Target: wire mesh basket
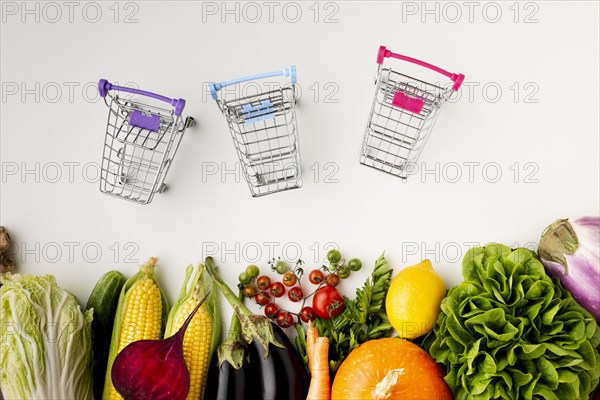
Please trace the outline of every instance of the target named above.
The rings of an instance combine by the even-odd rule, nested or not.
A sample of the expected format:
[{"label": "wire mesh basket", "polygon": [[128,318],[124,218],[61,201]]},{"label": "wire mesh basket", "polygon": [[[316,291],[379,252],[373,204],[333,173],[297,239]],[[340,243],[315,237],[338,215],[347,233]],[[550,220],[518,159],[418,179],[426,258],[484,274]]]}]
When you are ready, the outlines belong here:
[{"label": "wire mesh basket", "polygon": [[[241,170],[253,197],[257,197],[300,187],[302,186],[296,110],[296,69],[294,65],[279,71],[244,77],[220,83],[210,83],[208,89],[226,119],[241,166]],[[238,96],[230,100],[225,100],[223,96],[219,97],[219,91],[228,86],[261,79],[280,76],[289,77],[291,84],[247,96]]]},{"label": "wire mesh basket", "polygon": [[[442,106],[461,85],[464,80],[464,74],[454,74],[422,61],[388,51],[385,46],[380,46],[377,59],[378,69],[375,84],[376,88],[362,144],[360,163],[404,179],[414,170],[414,166],[425,145]],[[442,74],[450,79],[453,83],[444,86],[414,78],[389,68],[383,68],[383,60],[390,57],[416,64]]]},{"label": "wire mesh basket", "polygon": [[[155,193],[161,193],[168,189],[164,181],[186,129],[195,123],[193,118],[188,117],[184,120],[181,115],[186,103],[184,99],[171,99],[154,93],[132,88],[113,85],[103,78],[98,85],[99,92],[109,109],[100,174],[100,192],[142,204],[147,204],[151,202]],[[110,91],[119,91],[152,98],[169,103],[173,109],[162,108],[110,93]]]}]

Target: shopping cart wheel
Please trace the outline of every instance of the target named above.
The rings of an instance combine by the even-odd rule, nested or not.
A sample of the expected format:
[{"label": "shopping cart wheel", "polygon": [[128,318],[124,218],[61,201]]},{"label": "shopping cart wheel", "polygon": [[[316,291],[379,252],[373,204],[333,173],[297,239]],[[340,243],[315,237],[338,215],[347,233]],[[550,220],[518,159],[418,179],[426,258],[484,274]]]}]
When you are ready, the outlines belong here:
[{"label": "shopping cart wheel", "polygon": [[157,192],[159,193],[163,193],[167,191],[168,187],[165,183],[162,183],[159,188]]},{"label": "shopping cart wheel", "polygon": [[195,119],[191,117],[187,117],[185,121],[185,127],[188,128],[194,126],[196,123]]}]

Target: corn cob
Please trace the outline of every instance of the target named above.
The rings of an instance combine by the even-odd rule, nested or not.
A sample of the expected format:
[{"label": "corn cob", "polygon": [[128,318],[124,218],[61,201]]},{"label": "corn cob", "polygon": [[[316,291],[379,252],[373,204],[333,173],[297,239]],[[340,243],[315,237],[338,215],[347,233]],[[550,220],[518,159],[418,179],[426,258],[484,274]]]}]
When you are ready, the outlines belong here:
[{"label": "corn cob", "polygon": [[129,279],[122,288],[116,313],[110,348],[103,395],[102,400],[118,400],[123,399],[112,385],[111,376],[112,365],[118,353],[129,344],[135,341],[161,339],[168,310],[167,300],[159,285],[154,272],[158,259],[152,256],[147,263],[141,266],[139,272]]},{"label": "corn cob", "polygon": [[[211,294],[207,300],[200,308],[193,318],[184,335],[183,346],[184,357],[190,378],[190,389],[186,399],[202,399],[209,365],[213,353],[220,339],[220,335],[217,306],[218,290],[211,290]],[[186,276],[177,302],[169,314],[165,331],[165,338],[169,337],[177,332],[187,318],[197,305],[204,297],[206,293],[206,284],[204,278],[204,266],[201,264],[195,267],[189,265],[186,270]]]}]

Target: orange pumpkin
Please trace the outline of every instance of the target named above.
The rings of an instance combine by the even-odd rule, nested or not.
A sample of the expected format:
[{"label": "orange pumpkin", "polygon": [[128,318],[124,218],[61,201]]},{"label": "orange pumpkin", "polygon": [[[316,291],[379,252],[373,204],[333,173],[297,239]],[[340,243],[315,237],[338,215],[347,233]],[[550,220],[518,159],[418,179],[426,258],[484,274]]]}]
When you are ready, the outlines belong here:
[{"label": "orange pumpkin", "polygon": [[331,400],[363,399],[374,400],[392,400],[396,399],[409,400],[441,400],[452,399],[451,391],[443,379],[444,371],[427,352],[410,342],[396,338],[384,338],[366,342],[351,352],[338,369],[333,383],[331,395]]}]

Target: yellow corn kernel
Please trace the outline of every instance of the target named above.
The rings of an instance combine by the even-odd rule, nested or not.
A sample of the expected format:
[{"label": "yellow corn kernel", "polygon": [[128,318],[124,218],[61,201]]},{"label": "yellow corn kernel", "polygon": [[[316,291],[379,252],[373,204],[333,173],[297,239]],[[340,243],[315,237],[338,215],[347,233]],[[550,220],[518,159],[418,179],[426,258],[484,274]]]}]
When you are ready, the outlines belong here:
[{"label": "yellow corn kernel", "polygon": [[[123,313],[122,326],[119,339],[118,352],[122,351],[126,346],[135,341],[142,340],[152,340],[161,339],[162,323],[162,314],[163,310],[162,299],[160,290],[154,281],[149,278],[144,278],[133,285],[128,294],[127,301]],[[123,399],[111,383],[110,392],[110,400],[119,400]]]},{"label": "yellow corn kernel", "polygon": [[[184,357],[190,378],[190,388],[187,399],[201,399],[204,388],[209,364],[210,349],[212,334],[212,318],[206,304],[203,304],[192,319],[184,335],[183,346]],[[170,334],[175,334],[183,324],[200,300],[192,296],[182,304],[177,313]]]}]

